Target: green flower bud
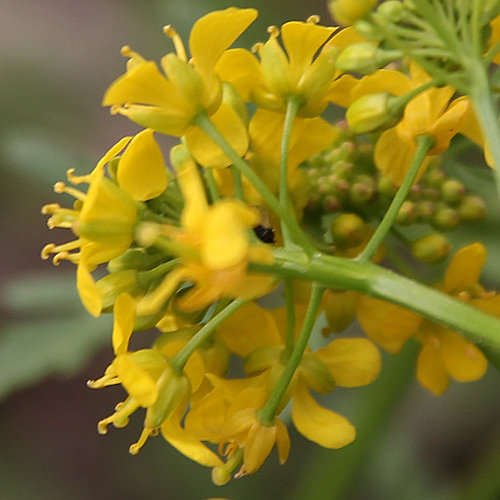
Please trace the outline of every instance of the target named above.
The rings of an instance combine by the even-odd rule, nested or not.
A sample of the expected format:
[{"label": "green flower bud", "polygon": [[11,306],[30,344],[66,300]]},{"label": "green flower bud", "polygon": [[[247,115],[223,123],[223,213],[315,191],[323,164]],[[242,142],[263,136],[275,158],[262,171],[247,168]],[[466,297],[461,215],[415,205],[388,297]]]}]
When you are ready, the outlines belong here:
[{"label": "green flower bud", "polygon": [[459,222],[460,218],[458,211],[446,206],[445,206],[438,209],[434,215],[432,221],[433,226],[439,229],[444,231],[453,229]]},{"label": "green flower bud", "polygon": [[469,222],[479,220],[483,218],[486,214],[486,206],[483,200],[477,196],[471,195],[466,195],[462,200],[458,208],[459,215],[462,221]]},{"label": "green flower bud", "polygon": [[339,292],[331,290],[327,290],[324,294],[322,304],[324,307],[326,317],[329,329],[335,333],[339,333],[343,331],[352,324],[356,317],[357,306],[356,293],[352,291],[345,291]]},{"label": "green flower bud", "polygon": [[416,206],[416,213],[418,220],[424,222],[428,222],[433,216],[436,210],[436,204],[430,201],[419,201]]},{"label": "green flower bud", "polygon": [[429,168],[422,178],[422,182],[428,186],[436,188],[440,188],[442,184],[445,179],[445,175],[444,171],[440,168]]},{"label": "green flower bud", "polygon": [[378,42],[384,40],[384,34],[382,30],[377,26],[367,21],[363,20],[358,20],[355,24],[355,28],[358,33],[364,38],[368,40]]},{"label": "green flower bud", "polygon": [[392,0],[381,3],[378,7],[376,12],[387,19],[394,23],[397,23],[403,19],[405,9],[403,5],[400,1]]},{"label": "green flower bud", "polygon": [[447,179],[441,186],[441,196],[444,201],[451,204],[455,204],[460,202],[466,192],[466,187],[462,183],[457,180],[453,179]]},{"label": "green flower bud", "polygon": [[129,269],[111,273],[98,280],[96,284],[101,293],[103,310],[105,310],[112,307],[120,294],[127,293],[133,295],[140,292],[141,288],[137,281],[137,270]]},{"label": "green flower bud", "polygon": [[399,98],[387,92],[379,92],[365,95],[353,102],[349,107],[346,113],[346,117],[350,130],[356,134],[360,134],[380,131],[396,125],[400,121],[404,109]]},{"label": "green flower bud", "polygon": [[365,74],[371,73],[397,59],[403,57],[403,52],[396,50],[384,50],[370,43],[360,43],[351,45],[344,49],[341,53],[336,62],[337,69],[344,71],[350,71]]},{"label": "green flower bud", "polygon": [[335,245],[341,248],[355,247],[363,243],[368,233],[369,228],[362,218],[353,213],[343,213],[336,218],[333,222],[330,229]]},{"label": "green flower bud", "polygon": [[396,217],[395,222],[399,224],[405,225],[409,225],[413,223],[416,219],[417,214],[416,205],[413,201],[405,200],[402,205]]},{"label": "green flower bud", "polygon": [[330,0],[328,4],[329,11],[334,19],[339,23],[345,26],[351,25],[369,13],[372,8],[374,7],[378,0],[358,0],[354,1],[350,0]]},{"label": "green flower bud", "polygon": [[323,199],[322,206],[324,211],[328,213],[335,212],[341,210],[342,206],[342,204],[338,198],[336,196],[332,195],[328,195]]},{"label": "green flower bud", "polygon": [[361,175],[355,177],[354,181],[351,187],[349,195],[351,203],[356,206],[362,206],[368,204],[374,197],[376,190],[375,181],[369,176],[365,175]]},{"label": "green flower bud", "polygon": [[449,254],[452,247],[448,239],[440,233],[431,233],[413,242],[411,248],[413,256],[420,261],[427,264],[437,264],[443,261]]},{"label": "green flower bud", "polygon": [[398,188],[391,180],[386,177],[380,177],[378,181],[378,185],[377,186],[380,197],[384,199],[392,199],[396,193]]}]

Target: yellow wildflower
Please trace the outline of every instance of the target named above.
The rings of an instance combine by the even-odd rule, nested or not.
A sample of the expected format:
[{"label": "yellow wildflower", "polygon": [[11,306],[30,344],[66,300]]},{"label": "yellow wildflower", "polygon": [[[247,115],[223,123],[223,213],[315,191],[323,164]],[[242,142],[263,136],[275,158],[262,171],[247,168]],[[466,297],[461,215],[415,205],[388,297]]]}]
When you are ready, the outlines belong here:
[{"label": "yellow wildflower", "polygon": [[[222,102],[222,85],[214,70],[217,62],[225,51],[236,39],[257,17],[257,11],[253,9],[239,9],[232,7],[227,9],[209,13],[198,20],[194,25],[190,35],[189,44],[192,58],[189,62],[180,36],[169,26],[165,28],[165,33],[173,39],[176,53],[169,53],[162,58],[161,65],[167,77],[163,75],[153,61],[148,61],[127,47],[122,48],[122,53],[130,58],[126,73],[115,81],[108,89],[103,100],[103,105],[112,107],[112,112],[124,115],[136,123],[163,133],[176,136],[186,135],[186,140],[193,145],[200,145],[200,140],[210,148],[206,151],[206,146],[197,148],[194,154],[198,162],[208,166],[214,154],[218,155],[222,154],[216,145],[192,122],[199,113],[205,113],[212,117],[213,122],[238,153],[243,155],[248,145],[244,124],[236,111],[226,103]],[[226,166],[231,163],[223,154],[225,164],[216,166]]]},{"label": "yellow wildflower", "polygon": [[[181,227],[165,226],[157,228],[158,233],[172,241],[182,259],[182,263],[168,275],[159,286],[143,298],[139,305],[140,314],[151,314],[159,310],[177,289],[181,282],[193,282],[194,287],[177,300],[177,307],[186,310],[197,310],[209,305],[221,297],[238,298],[236,297],[251,298],[259,296],[269,291],[272,281],[271,277],[247,273],[248,264],[252,261],[264,262],[268,263],[272,262],[272,255],[269,249],[262,245],[250,245],[249,230],[259,222],[258,211],[247,206],[238,200],[222,199],[212,205],[208,204],[203,186],[195,162],[185,152],[180,154],[178,178],[185,202],[184,209],[181,216]],[[180,146],[174,149],[173,158],[181,151],[186,151]]]},{"label": "yellow wildflower", "polygon": [[[378,139],[374,154],[374,160],[378,169],[394,183],[399,185],[403,180],[416,151],[416,141],[419,136],[426,135],[431,136],[434,140],[434,145],[428,153],[428,157],[440,154],[447,149],[451,140],[460,130],[470,111],[470,102],[464,97],[452,100],[455,90],[448,86],[442,87],[432,87],[422,92],[415,97],[406,105],[403,117],[396,126],[385,130]],[[396,96],[401,96],[429,81],[429,76],[413,62],[410,66],[410,77],[393,70],[380,70],[361,79],[358,85],[354,86],[349,97],[351,102],[369,94],[388,92]],[[428,158],[423,163],[416,180],[424,173],[429,161]]]},{"label": "yellow wildflower", "polygon": [[[358,305],[358,318],[363,328],[370,337],[391,353],[396,354],[408,339],[414,336],[423,345],[417,361],[417,378],[421,385],[438,396],[447,390],[451,377],[460,382],[479,380],[487,370],[487,359],[478,347],[449,329],[433,323],[412,312],[380,300],[361,296]],[[480,242],[467,246],[458,251],[452,259],[447,269],[443,283],[438,286],[443,292],[456,297],[491,314],[500,315],[500,296],[492,292],[486,292],[478,282],[480,274],[486,260],[486,250]]]}]

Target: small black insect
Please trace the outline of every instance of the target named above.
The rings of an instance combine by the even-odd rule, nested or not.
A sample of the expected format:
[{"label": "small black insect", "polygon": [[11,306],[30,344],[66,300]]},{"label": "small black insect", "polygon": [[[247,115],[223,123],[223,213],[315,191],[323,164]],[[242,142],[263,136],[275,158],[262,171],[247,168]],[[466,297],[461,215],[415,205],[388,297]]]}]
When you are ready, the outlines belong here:
[{"label": "small black insect", "polygon": [[261,224],[258,225],[254,227],[253,226],[253,230],[259,239],[264,243],[266,243],[271,244],[275,242],[275,232],[273,228],[271,227],[267,227]]}]

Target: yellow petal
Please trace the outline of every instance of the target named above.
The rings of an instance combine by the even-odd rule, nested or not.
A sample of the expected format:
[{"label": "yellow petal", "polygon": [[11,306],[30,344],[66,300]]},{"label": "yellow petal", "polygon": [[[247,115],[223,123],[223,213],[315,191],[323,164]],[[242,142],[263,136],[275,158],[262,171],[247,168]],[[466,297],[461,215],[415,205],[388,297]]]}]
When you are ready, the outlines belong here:
[{"label": "yellow petal", "polygon": [[398,353],[401,349],[406,341],[415,333],[422,320],[422,318],[416,314],[399,306],[377,299],[370,298],[365,296],[360,296],[358,304],[358,319],[363,329],[369,337],[380,345],[386,350],[393,354]]},{"label": "yellow petal", "polygon": [[276,324],[271,314],[266,310],[257,305],[255,302],[249,302],[236,311],[217,328],[217,337],[222,339],[230,350],[243,358],[259,346],[273,344],[279,344],[281,340]]},{"label": "yellow petal", "polygon": [[165,78],[160,72],[157,66],[153,61],[141,63],[136,65],[112,83],[106,92],[103,101],[104,106],[129,103],[146,104],[169,108],[179,108],[183,102],[174,85]]},{"label": "yellow petal", "polygon": [[416,374],[417,379],[421,385],[431,391],[434,395],[438,396],[444,393],[448,388],[450,378],[446,370],[437,345],[427,341],[422,348],[417,359]]},{"label": "yellow petal", "polygon": [[[245,124],[235,110],[225,103],[222,103],[216,113],[211,116],[211,120],[220,133],[221,133],[237,154],[241,157],[247,152],[249,141],[247,130]],[[206,133],[198,127],[191,127],[186,131],[185,138],[186,144],[195,160],[204,167],[224,168],[232,164],[232,162]]]},{"label": "yellow petal", "polygon": [[150,407],[158,399],[158,390],[155,381],[148,372],[143,369],[130,355],[124,353],[118,355],[114,360],[112,365],[120,379],[121,383],[131,397],[132,396],[142,407]]},{"label": "yellow petal", "polygon": [[481,272],[486,262],[487,257],[487,253],[486,249],[482,243],[477,242],[462,248],[455,254],[451,260],[447,269],[443,285],[446,292],[451,293],[456,290],[467,288],[477,284],[480,278]]},{"label": "yellow petal", "polygon": [[256,88],[263,88],[264,84],[260,64],[257,58],[249,51],[245,49],[235,48],[224,52],[216,66],[216,71],[222,81],[230,82],[245,101],[251,100],[251,91]]},{"label": "yellow petal", "polygon": [[258,14],[257,10],[253,9],[240,9],[233,7],[223,10],[215,11],[208,14],[199,19],[194,25],[190,33],[189,44],[191,54],[196,68],[204,77],[206,81],[209,80],[217,62],[225,50],[229,48],[239,35],[244,32],[249,25],[255,20]]},{"label": "yellow petal", "polygon": [[480,379],[486,372],[488,365],[487,359],[478,347],[455,333],[448,330],[444,330],[441,339],[442,345],[441,352],[444,363],[451,376],[460,382],[474,381]]},{"label": "yellow petal", "polygon": [[201,250],[201,256],[204,264],[213,269],[223,269],[237,264],[246,258],[248,252],[249,240],[246,227],[242,223],[232,204],[220,202],[211,207],[208,215],[206,219]]},{"label": "yellow petal", "polygon": [[366,339],[360,338],[347,338],[332,341],[329,345],[315,352],[314,356],[318,357],[330,370],[337,385],[345,387],[355,387],[365,385],[374,381],[380,371],[381,365],[381,358],[378,350],[373,343]]},{"label": "yellow petal", "polygon": [[251,474],[258,470],[270,453],[276,441],[276,426],[265,426],[256,421],[252,426],[245,441],[244,454],[244,467],[246,473]]},{"label": "yellow petal", "polygon": [[116,300],[113,310],[114,316],[114,323],[112,335],[112,342],[115,355],[121,354],[127,351],[130,337],[132,333],[136,317],[135,310],[135,300],[128,294],[122,292]]},{"label": "yellow petal", "polygon": [[352,91],[350,95],[352,102],[367,94],[382,92],[389,92],[394,95],[399,96],[409,92],[413,87],[409,77],[399,71],[382,69],[367,76],[363,77]]},{"label": "yellow petal", "polygon": [[281,420],[277,418],[276,421],[277,430],[277,434],[276,439],[279,457],[280,464],[282,465],[286,462],[289,455],[291,444],[290,438],[287,427]]},{"label": "yellow petal", "polygon": [[222,460],[212,451],[201,442],[194,433],[187,429],[181,427],[179,423],[179,418],[174,414],[161,425],[161,432],[164,438],[175,448],[184,455],[202,465],[209,467],[216,467],[224,465]]},{"label": "yellow petal", "polygon": [[294,21],[283,24],[281,28],[281,36],[290,61],[290,70],[292,81],[297,82],[305,71],[320,48],[328,39],[337,28],[324,26],[312,23],[308,23]]},{"label": "yellow petal", "polygon": [[316,402],[308,392],[304,384],[298,383],[294,394],[292,408],[292,419],[297,430],[308,439],[326,448],[337,449],[345,446],[349,444],[355,439],[356,431],[354,426],[344,417],[320,406]]},{"label": "yellow petal", "polygon": [[81,300],[84,306],[92,316],[97,317],[101,314],[102,306],[102,296],[100,290],[94,281],[88,269],[84,263],[80,261],[77,267],[77,289]]},{"label": "yellow petal", "polygon": [[155,140],[151,129],[146,129],[135,136],[122,156],[119,162],[117,173],[117,178],[119,186],[130,194],[134,200],[141,201],[145,201],[156,197],[163,193],[167,186],[167,174],[166,167],[161,150]]},{"label": "yellow petal", "polygon": [[351,92],[354,87],[358,84],[359,80],[349,74],[345,74],[335,80],[330,87],[328,92],[325,97],[326,100],[333,103],[346,108],[355,100],[351,96]]}]

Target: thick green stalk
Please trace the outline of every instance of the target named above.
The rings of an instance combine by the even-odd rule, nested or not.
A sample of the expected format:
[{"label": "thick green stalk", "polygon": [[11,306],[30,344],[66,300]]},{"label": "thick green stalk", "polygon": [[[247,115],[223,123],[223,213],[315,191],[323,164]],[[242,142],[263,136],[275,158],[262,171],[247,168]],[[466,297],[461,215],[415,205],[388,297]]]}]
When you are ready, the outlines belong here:
[{"label": "thick green stalk", "polygon": [[324,255],[317,255],[309,260],[303,253],[279,249],[274,250],[275,261],[274,265],[251,264],[251,270],[270,273],[279,276],[316,282],[328,288],[356,291],[368,296],[388,301],[413,311],[432,321],[436,322],[460,333],[469,340],[488,346],[496,351],[500,351],[500,320],[432,288],[371,263]]},{"label": "thick green stalk", "polygon": [[500,127],[497,107],[493,99],[489,82],[487,70],[481,61],[473,61],[469,66],[469,72],[474,75],[470,91],[470,97],[476,112],[476,115],[479,122],[487,144],[490,149],[493,161],[495,167],[494,171],[497,189],[497,193],[500,197]]},{"label": "thick green stalk", "polygon": [[288,208],[284,209],[271,191],[267,186],[245,161],[238,155],[224,137],[217,129],[205,113],[199,113],[193,122],[202,129],[221,149],[231,160],[236,168],[250,181],[260,194],[269,207],[282,219],[287,226],[291,236],[295,242],[303,248],[307,255],[312,256],[316,251],[310,239],[299,226],[295,219],[290,212]]},{"label": "thick green stalk", "polygon": [[431,136],[420,136],[417,140],[417,148],[413,160],[403,181],[382,220],[366,246],[356,259],[361,260],[369,260],[373,257],[389,231],[396,217],[412,186],[422,164],[425,159],[428,152],[432,147],[434,140]]},{"label": "thick green stalk", "polygon": [[291,381],[299,365],[305,350],[308,344],[311,333],[315,323],[317,313],[324,290],[324,288],[314,282],[308,307],[301,330],[301,332],[290,357],[268,400],[262,409],[258,413],[258,418],[263,425],[273,425],[276,415]]},{"label": "thick green stalk", "polygon": [[215,329],[233,313],[248,301],[241,299],[236,299],[210,319],[187,343],[178,354],[177,354],[170,360],[172,368],[176,374],[182,374],[182,372],[186,363],[195,350],[207,339],[212,335]]},{"label": "thick green stalk", "polygon": [[284,359],[287,359],[291,353],[294,347],[295,341],[295,333],[296,319],[294,297],[293,285],[292,280],[286,279],[284,281],[284,288],[286,304],[287,318],[285,338],[285,349],[283,353]]}]

